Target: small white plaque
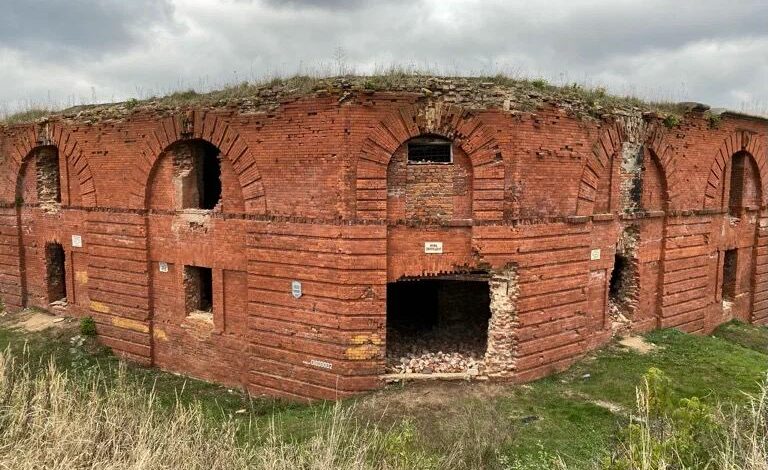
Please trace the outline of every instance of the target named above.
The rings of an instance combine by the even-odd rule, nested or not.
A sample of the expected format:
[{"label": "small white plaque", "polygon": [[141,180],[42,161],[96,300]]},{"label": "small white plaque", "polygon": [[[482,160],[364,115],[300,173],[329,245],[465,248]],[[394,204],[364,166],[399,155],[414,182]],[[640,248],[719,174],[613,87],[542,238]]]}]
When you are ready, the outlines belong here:
[{"label": "small white plaque", "polygon": [[163,273],[167,273],[169,269],[168,267],[168,263],[166,262],[159,262],[159,271]]},{"label": "small white plaque", "polygon": [[424,242],[424,252],[430,254],[443,254],[443,242]]},{"label": "small white plaque", "polygon": [[601,249],[592,249],[590,255],[590,260],[600,260],[601,258]]},{"label": "small white plaque", "polygon": [[301,297],[303,295],[302,290],[302,285],[300,281],[292,281],[291,285],[291,289],[293,297],[297,299]]},{"label": "small white plaque", "polygon": [[78,248],[82,247],[82,239],[81,235],[72,235],[72,247],[76,247]]}]

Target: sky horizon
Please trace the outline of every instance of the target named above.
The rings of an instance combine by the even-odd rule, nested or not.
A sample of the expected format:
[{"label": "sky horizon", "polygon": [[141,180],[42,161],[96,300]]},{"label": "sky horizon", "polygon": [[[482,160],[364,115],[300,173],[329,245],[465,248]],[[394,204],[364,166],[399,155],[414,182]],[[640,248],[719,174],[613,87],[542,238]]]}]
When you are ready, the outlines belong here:
[{"label": "sky horizon", "polygon": [[38,107],[61,108],[74,105],[148,98],[188,89],[204,92],[238,83],[301,74],[324,76],[342,73],[370,74],[396,66],[444,75],[493,75],[500,72],[517,78],[544,78],[554,84],[576,83],[589,87],[604,87],[611,93],[661,101],[698,101],[717,107],[768,115],[768,1],[736,0],[727,3],[713,0],[613,0],[551,0],[544,4],[515,0],[391,0],[383,3],[372,0],[68,0],[0,0],[0,71],[0,115]]}]

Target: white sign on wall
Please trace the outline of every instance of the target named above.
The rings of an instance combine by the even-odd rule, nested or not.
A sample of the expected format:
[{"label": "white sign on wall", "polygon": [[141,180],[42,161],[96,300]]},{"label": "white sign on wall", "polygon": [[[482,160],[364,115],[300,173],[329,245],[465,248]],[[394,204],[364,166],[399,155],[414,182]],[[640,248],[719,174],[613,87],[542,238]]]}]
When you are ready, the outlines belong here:
[{"label": "white sign on wall", "polygon": [[590,260],[600,260],[601,258],[601,250],[599,249],[592,249],[590,255]]},{"label": "white sign on wall", "polygon": [[159,262],[159,271],[163,273],[167,273],[169,269],[168,264],[167,262]]},{"label": "white sign on wall", "polygon": [[424,252],[430,254],[443,254],[443,242],[424,242]]},{"label": "white sign on wall", "polygon": [[291,285],[291,289],[293,297],[297,299],[301,297],[303,295],[302,290],[302,285],[300,281],[292,281]]},{"label": "white sign on wall", "polygon": [[72,235],[72,247],[76,247],[78,248],[82,247],[82,239],[81,235]]}]

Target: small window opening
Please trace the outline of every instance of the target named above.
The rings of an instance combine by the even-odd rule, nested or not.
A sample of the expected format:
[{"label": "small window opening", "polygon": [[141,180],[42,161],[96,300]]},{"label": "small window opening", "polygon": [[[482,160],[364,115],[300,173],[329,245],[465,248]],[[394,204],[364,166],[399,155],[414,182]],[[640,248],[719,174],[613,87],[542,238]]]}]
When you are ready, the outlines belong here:
[{"label": "small window opening", "polygon": [[200,140],[178,145],[174,151],[174,161],[176,178],[180,179],[181,195],[181,204],[182,208],[214,209],[220,202],[222,190],[220,153],[217,147],[208,142]]},{"label": "small window opening", "polygon": [[48,243],[45,247],[46,275],[46,280],[49,305],[50,304],[65,306],[67,301],[65,258],[65,253],[61,244],[57,243]]},{"label": "small window opening", "polygon": [[387,284],[387,372],[392,373],[463,373],[478,374],[482,372],[483,360],[487,346],[489,320],[491,316],[490,305],[490,289],[488,280],[479,275],[477,280],[429,279],[405,280]]},{"label": "small window opening", "polygon": [[452,163],[452,143],[446,140],[437,138],[428,138],[415,138],[408,142],[408,163]]},{"label": "small window opening", "polygon": [[38,149],[35,155],[36,177],[36,185],[38,200],[41,204],[61,203],[61,198],[60,177],[58,152],[55,146],[47,146]]},{"label": "small window opening", "polygon": [[184,284],[186,311],[188,315],[200,316],[212,318],[213,310],[213,293],[212,268],[193,266],[184,266]]},{"label": "small window opening", "polygon": [[722,296],[724,304],[732,302],[736,298],[737,249],[725,250],[724,257],[722,279]]},{"label": "small window opening", "polygon": [[734,154],[731,160],[732,161],[730,179],[730,190],[728,200],[728,204],[729,214],[732,216],[739,216],[743,207],[744,177],[746,159],[744,153]]}]

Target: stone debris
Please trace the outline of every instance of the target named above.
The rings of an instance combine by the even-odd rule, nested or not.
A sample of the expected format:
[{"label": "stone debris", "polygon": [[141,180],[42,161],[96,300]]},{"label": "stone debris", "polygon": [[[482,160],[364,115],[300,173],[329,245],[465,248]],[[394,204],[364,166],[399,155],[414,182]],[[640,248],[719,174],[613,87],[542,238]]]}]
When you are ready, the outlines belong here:
[{"label": "stone debris", "polygon": [[613,336],[622,336],[627,334],[631,330],[632,322],[627,316],[625,307],[626,303],[614,300],[615,299],[609,299],[608,304],[608,312],[612,323],[611,325]]},{"label": "stone debris", "polygon": [[471,328],[436,329],[415,337],[393,330],[388,331],[387,373],[466,373],[470,375],[481,375],[484,370],[484,363],[485,333]]},{"label": "stone debris", "polygon": [[49,306],[52,311],[58,311],[62,312],[66,310],[68,306],[68,302],[67,298],[63,298],[61,299],[60,299],[50,303]]}]

